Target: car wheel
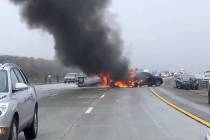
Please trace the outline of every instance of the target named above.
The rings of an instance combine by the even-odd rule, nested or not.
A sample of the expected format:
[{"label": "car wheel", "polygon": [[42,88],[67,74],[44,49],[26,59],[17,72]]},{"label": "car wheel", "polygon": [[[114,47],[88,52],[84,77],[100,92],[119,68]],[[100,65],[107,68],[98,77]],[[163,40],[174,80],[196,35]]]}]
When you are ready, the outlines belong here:
[{"label": "car wheel", "polygon": [[179,86],[177,82],[176,83],[176,88],[179,88]]},{"label": "car wheel", "polygon": [[26,139],[35,139],[37,137],[38,129],[38,111],[36,110],[35,109],[33,121],[31,125],[32,126],[30,126],[26,129],[24,131],[24,136],[25,134]]},{"label": "car wheel", "polygon": [[18,119],[14,118],[11,125],[9,136],[9,140],[18,140],[18,125],[17,120]]},{"label": "car wheel", "polygon": [[161,81],[159,80],[157,80],[155,84],[156,86],[160,86],[161,85]]},{"label": "car wheel", "polygon": [[152,84],[148,84],[148,87],[152,87],[154,85]]},{"label": "car wheel", "polygon": [[187,86],[184,86],[185,91],[186,90],[187,90],[191,89]]},{"label": "car wheel", "polygon": [[199,90],[199,86],[197,86],[196,85],[195,90]]}]

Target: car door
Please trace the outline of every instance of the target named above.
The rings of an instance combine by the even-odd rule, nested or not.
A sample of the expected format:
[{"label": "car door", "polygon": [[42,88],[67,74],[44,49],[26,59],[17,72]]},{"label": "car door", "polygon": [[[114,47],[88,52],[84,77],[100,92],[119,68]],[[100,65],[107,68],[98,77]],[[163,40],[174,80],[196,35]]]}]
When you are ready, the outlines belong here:
[{"label": "car door", "polygon": [[20,129],[23,128],[23,127],[26,122],[25,108],[26,104],[24,96],[24,92],[20,91],[16,91],[15,89],[16,83],[19,83],[19,81],[14,71],[14,70],[13,68],[10,72],[11,79],[12,91],[12,98],[16,100],[17,100],[17,109],[19,116],[19,125]]},{"label": "car door", "polygon": [[34,93],[33,95],[34,89],[29,85],[28,84],[28,81],[27,83],[26,79],[20,70],[15,68],[14,71],[17,76],[17,77],[19,81],[19,83],[23,83],[27,85],[29,86],[28,87],[28,88],[24,90],[20,91],[23,96],[24,100],[25,103],[23,104],[25,105],[24,108],[25,109],[24,114],[26,116],[25,119],[26,123],[31,121],[33,119],[35,106]]}]

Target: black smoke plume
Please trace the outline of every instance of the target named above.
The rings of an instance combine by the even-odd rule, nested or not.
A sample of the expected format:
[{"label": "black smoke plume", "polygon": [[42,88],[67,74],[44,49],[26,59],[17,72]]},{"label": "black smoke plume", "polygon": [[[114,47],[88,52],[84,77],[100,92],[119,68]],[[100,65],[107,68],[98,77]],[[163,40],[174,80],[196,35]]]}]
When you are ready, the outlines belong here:
[{"label": "black smoke plume", "polygon": [[55,45],[56,55],[63,64],[67,66],[74,66],[78,67],[82,70],[88,74],[98,74],[102,72],[108,73],[115,79],[119,79],[127,75],[128,71],[128,63],[127,59],[122,56],[123,43],[122,42],[119,33],[111,26],[107,20],[106,16],[107,8],[110,4],[110,0],[9,0],[18,5],[20,5],[22,9],[22,15],[28,24],[30,28],[34,29],[42,29],[48,32],[53,35],[55,41]]}]

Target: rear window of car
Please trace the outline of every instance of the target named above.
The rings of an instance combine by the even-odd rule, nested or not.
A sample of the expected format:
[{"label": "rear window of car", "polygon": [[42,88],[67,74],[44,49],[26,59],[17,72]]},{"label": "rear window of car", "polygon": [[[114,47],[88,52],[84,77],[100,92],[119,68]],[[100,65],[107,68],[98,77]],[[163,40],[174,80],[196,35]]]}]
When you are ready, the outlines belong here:
[{"label": "rear window of car", "polygon": [[8,82],[7,71],[4,70],[0,70],[0,92],[8,92]]}]

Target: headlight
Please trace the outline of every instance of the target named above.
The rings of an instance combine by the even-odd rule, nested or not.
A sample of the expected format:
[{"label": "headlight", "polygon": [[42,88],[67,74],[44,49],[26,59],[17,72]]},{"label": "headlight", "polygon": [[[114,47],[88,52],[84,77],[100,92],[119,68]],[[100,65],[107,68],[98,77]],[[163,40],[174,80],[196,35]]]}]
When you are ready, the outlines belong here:
[{"label": "headlight", "polygon": [[0,103],[0,117],[4,116],[6,113],[8,109],[8,103]]}]

